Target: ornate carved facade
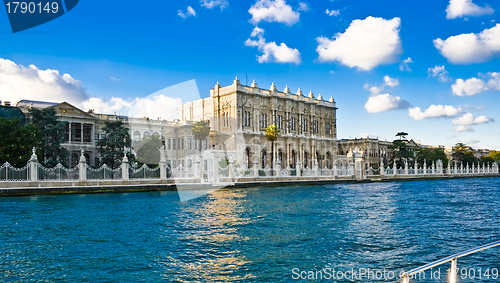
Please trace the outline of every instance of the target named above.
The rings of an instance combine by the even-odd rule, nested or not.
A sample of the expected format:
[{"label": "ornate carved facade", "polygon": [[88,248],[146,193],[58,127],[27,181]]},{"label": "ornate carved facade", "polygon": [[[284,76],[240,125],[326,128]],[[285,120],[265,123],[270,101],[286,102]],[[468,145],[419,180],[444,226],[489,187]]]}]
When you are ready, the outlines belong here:
[{"label": "ornate carved facade", "polygon": [[210,122],[211,132],[211,141],[213,148],[236,152],[236,163],[250,167],[256,162],[261,168],[271,164],[271,142],[265,137],[265,129],[272,124],[276,125],[280,130],[280,138],[275,142],[274,149],[275,160],[280,162],[282,167],[291,166],[313,167],[317,160],[319,166],[331,168],[337,154],[336,111],[336,105],[334,100],[324,101],[320,94],[317,99],[311,91],[308,96],[304,96],[300,88],[295,95],[286,87],[283,92],[278,91],[273,83],[269,90],[258,88],[255,81],[249,86],[242,86],[237,78],[230,86],[222,87],[217,83],[214,88],[210,90],[210,97],[187,103],[179,107],[179,117],[181,121],[195,121],[203,119]]}]

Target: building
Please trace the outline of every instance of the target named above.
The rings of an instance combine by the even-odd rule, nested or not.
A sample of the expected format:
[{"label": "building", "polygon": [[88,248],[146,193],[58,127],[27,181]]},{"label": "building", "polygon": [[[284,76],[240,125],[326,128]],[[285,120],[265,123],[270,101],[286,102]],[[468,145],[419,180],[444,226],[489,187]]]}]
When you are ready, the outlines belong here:
[{"label": "building", "polygon": [[[314,166],[317,160],[319,166],[331,168],[337,154],[336,104],[332,97],[329,101],[323,100],[321,94],[317,97],[311,92],[305,97],[300,89],[293,95],[287,86],[281,93],[273,83],[269,89],[263,89],[258,87],[255,81],[249,86],[240,85],[240,81],[236,78],[231,86],[221,87],[218,82],[210,92],[210,97],[186,103],[179,107],[179,117],[181,121],[193,121],[204,120],[209,121],[211,129],[211,143],[214,149],[232,151],[236,152],[236,163],[251,168],[254,163],[263,168],[271,164],[272,157],[270,152],[273,152],[277,161],[284,167],[289,166],[294,167],[300,165],[305,168]],[[281,132],[280,138],[275,143],[273,151],[271,148],[271,142],[267,140],[265,133],[266,128],[271,124],[275,124]]]}]

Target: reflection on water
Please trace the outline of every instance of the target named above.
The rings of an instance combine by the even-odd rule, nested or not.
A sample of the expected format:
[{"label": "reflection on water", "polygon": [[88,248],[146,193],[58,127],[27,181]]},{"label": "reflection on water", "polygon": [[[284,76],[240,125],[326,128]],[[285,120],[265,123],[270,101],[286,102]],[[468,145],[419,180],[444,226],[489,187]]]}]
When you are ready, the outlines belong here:
[{"label": "reflection on water", "polygon": [[[235,189],[224,189],[188,202],[180,202],[176,192],[51,196],[0,199],[0,281],[139,282],[232,282],[236,281],[285,282],[292,281],[292,270],[320,270],[325,267],[342,271],[364,268],[392,270],[396,274],[466,249],[500,239],[500,199],[498,178],[477,179],[312,186],[266,187]],[[459,260],[459,267],[476,268],[500,268],[500,260],[497,249]],[[481,282],[497,282],[498,280],[482,278]],[[449,266],[443,266],[443,279]],[[411,282],[432,282],[427,279]],[[459,282],[476,282],[468,279]],[[374,281],[364,279],[356,282]]]}]

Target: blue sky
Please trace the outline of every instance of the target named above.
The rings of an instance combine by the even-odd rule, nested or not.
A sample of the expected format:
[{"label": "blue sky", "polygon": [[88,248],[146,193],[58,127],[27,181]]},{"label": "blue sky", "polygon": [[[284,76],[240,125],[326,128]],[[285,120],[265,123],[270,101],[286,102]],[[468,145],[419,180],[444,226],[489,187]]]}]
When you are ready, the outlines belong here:
[{"label": "blue sky", "polygon": [[[500,149],[499,111],[500,77],[500,26],[496,26],[499,20],[500,0],[402,1],[322,0],[317,1],[267,0],[238,1],[226,0],[160,1],[104,1],[82,0],[71,12],[57,19],[29,30],[12,34],[5,9],[0,9],[0,59],[0,99],[13,101],[25,98],[55,101],[69,101],[81,107],[94,108],[99,111],[126,114],[130,103],[166,87],[194,79],[202,97],[207,97],[210,90],[218,80],[223,86],[231,84],[236,75],[245,84],[245,74],[263,88],[269,88],[273,81],[281,92],[287,84],[294,93],[300,87],[304,93],[321,94],[326,100],[333,96],[338,106],[338,138],[354,138],[367,134],[391,141],[397,131],[407,131],[410,137],[425,144],[453,145],[457,142],[465,142],[475,147]],[[167,100],[162,118],[176,117],[174,107],[179,100]]]}]

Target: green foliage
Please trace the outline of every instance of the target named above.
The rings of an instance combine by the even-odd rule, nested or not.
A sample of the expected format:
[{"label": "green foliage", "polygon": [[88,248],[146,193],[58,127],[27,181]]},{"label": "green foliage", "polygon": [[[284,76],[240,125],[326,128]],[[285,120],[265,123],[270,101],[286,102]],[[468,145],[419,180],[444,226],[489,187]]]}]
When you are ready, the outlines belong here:
[{"label": "green foliage", "polygon": [[[31,156],[33,147],[40,147],[42,144],[42,135],[40,130],[34,125],[22,125],[21,121],[17,119],[8,120],[4,118],[0,118],[0,164],[7,162],[16,167],[24,167],[27,163]],[[41,154],[41,150],[38,150],[37,154],[40,160]]]},{"label": "green foliage", "polygon": [[443,167],[447,167],[449,161],[444,150],[440,148],[419,148],[416,153],[416,160],[420,167],[424,166],[423,165],[424,160],[426,160],[427,164],[428,165],[439,160],[443,161]]},{"label": "green foliage", "polygon": [[40,131],[43,139],[41,147],[42,155],[44,158],[39,160],[40,162],[51,168],[59,163],[65,165],[65,159],[69,154],[68,150],[67,150],[60,145],[65,142],[64,138],[66,133],[65,126],[65,122],[59,121],[56,116],[56,112],[54,108],[49,108],[41,109],[31,108],[30,111],[32,122]]},{"label": "green foliage", "polygon": [[480,165],[485,164],[486,167],[489,163],[491,167],[495,161],[496,160],[492,157],[488,156],[483,156],[479,159],[479,163],[482,164]]},{"label": "green foliage", "polygon": [[392,144],[388,148],[393,150],[392,160],[390,161],[392,164],[395,159],[398,167],[403,167],[404,165],[404,160],[407,159],[409,160],[414,158],[414,154],[410,147],[408,147],[407,142],[406,140],[394,140]]},{"label": "green foliage", "polygon": [[193,135],[196,140],[200,141],[199,150],[202,151],[201,141],[206,140],[210,133],[210,128],[207,121],[198,121],[192,124],[191,130]]},{"label": "green foliage", "polygon": [[[98,151],[101,155],[102,159],[102,163],[107,164],[111,169],[115,169],[120,165],[125,152],[125,148],[131,148],[131,141],[129,131],[124,125],[121,121],[115,121],[113,122],[106,122],[103,130],[105,133],[105,138],[101,139],[97,142]],[[134,157],[131,153],[127,152],[127,157],[131,163]]]},{"label": "green foliage", "polygon": [[406,136],[409,134],[405,132],[399,132],[394,136],[400,137],[400,140],[406,140]]},{"label": "green foliage", "polygon": [[500,151],[493,150],[492,149],[489,153],[488,157],[490,157],[495,161],[499,162],[500,160]]},{"label": "green foliage", "polygon": [[151,168],[155,167],[160,161],[160,149],[163,145],[163,143],[159,136],[160,135],[154,135],[144,138],[139,141],[135,141],[133,144],[136,154],[135,160],[140,163],[139,166],[142,166],[142,164],[147,164]]},{"label": "green foliage", "polygon": [[227,168],[229,164],[229,161],[227,157],[225,157],[218,162],[220,163],[218,163],[221,168]]},{"label": "green foliage", "polygon": [[265,134],[268,141],[271,141],[271,168],[273,168],[274,156],[274,143],[280,136],[280,131],[276,125],[272,124],[265,130]]},{"label": "green foliage", "polygon": [[471,163],[476,163],[480,160],[474,156],[473,152],[470,147],[462,143],[457,143],[454,148],[454,153],[452,154],[453,160],[456,164],[460,164],[461,162],[465,167],[468,162],[471,166],[473,164]]}]

